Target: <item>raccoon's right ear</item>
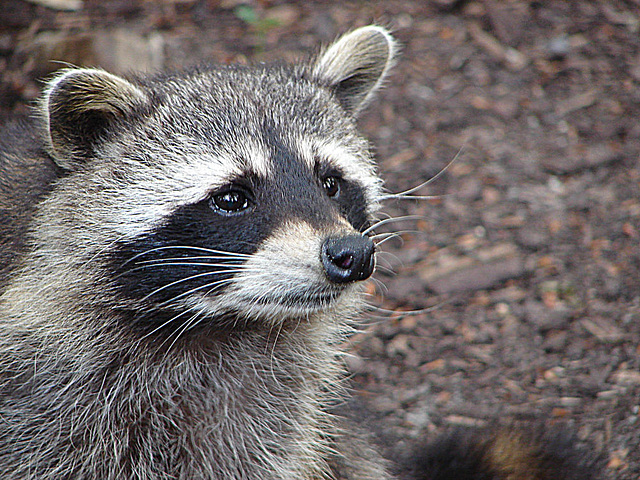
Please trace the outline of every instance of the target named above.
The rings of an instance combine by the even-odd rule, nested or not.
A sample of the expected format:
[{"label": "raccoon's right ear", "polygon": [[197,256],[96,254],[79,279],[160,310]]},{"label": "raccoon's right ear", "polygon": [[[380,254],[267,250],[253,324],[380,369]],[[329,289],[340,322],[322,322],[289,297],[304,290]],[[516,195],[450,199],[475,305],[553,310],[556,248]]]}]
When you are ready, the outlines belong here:
[{"label": "raccoon's right ear", "polygon": [[40,111],[46,122],[50,151],[57,164],[64,169],[73,170],[80,166],[94,151],[97,145],[112,131],[115,124],[123,121],[147,101],[147,96],[142,90],[126,80],[98,69],[66,69],[48,84],[41,102]]},{"label": "raccoon's right ear", "polygon": [[398,49],[396,41],[387,30],[379,26],[371,25],[359,28],[340,37],[321,54],[313,66],[313,74],[322,83],[332,87],[339,101],[347,111],[355,115],[368,103],[374,93],[380,86],[394,62],[394,58]]}]

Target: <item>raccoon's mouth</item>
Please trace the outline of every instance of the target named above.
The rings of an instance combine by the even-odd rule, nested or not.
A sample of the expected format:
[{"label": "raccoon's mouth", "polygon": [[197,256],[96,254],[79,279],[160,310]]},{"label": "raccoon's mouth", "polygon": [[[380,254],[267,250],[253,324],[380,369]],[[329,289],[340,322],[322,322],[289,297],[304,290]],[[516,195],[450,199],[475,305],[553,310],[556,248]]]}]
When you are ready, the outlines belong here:
[{"label": "raccoon's mouth", "polygon": [[283,295],[276,295],[260,298],[257,303],[263,305],[280,305],[287,308],[310,309],[315,310],[325,308],[334,303],[341,295],[344,291],[344,289],[335,290],[320,292],[296,291],[287,293]]},{"label": "raccoon's mouth", "polygon": [[208,304],[216,310],[233,311],[251,316],[256,315],[276,316],[305,315],[312,314],[333,307],[351,289],[345,286],[341,286],[336,288],[298,289],[263,292],[258,295],[254,294],[250,296],[242,295],[219,304],[215,298],[210,298],[214,303]]}]

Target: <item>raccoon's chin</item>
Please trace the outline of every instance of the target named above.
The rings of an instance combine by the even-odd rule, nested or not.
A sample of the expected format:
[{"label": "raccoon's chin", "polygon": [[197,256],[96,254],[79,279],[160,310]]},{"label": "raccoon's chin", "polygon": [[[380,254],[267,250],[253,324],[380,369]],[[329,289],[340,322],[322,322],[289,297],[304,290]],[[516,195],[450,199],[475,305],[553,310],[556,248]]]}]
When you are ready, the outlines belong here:
[{"label": "raccoon's chin", "polygon": [[322,310],[329,307],[336,302],[344,294],[344,290],[334,290],[322,292],[307,292],[303,291],[289,292],[281,296],[275,295],[271,298],[256,299],[258,304],[263,305],[277,305],[282,308],[289,309],[298,310],[302,312]]},{"label": "raccoon's chin", "polygon": [[234,315],[250,321],[264,321],[270,324],[284,318],[301,317],[309,317],[327,310],[331,310],[341,304],[358,304],[360,297],[358,293],[362,288],[357,284],[348,284],[332,287],[326,286],[302,289],[274,289],[250,296],[244,295],[240,292],[233,293],[227,292],[221,296],[198,296],[188,300],[188,308],[203,315],[212,317]]}]

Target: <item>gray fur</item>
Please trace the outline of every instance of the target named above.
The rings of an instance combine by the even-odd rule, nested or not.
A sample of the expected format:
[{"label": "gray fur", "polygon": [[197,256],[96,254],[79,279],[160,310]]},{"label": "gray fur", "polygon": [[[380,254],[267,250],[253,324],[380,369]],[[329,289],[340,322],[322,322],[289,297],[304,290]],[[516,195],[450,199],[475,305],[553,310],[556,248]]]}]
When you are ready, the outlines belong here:
[{"label": "gray fur", "polygon": [[[329,288],[318,262],[318,245],[328,235],[354,233],[354,228],[337,211],[319,212],[309,221],[297,218],[285,222],[248,256],[235,255],[238,269],[220,294],[208,295],[202,289],[177,296],[170,306],[192,317],[177,335],[137,334],[124,312],[139,312],[142,318],[162,309],[150,299],[122,296],[107,260],[118,248],[158,231],[181,206],[198,202],[237,176],[250,173],[267,180],[274,170],[273,158],[279,150],[290,152],[312,171],[318,155],[364,191],[365,210],[370,219],[376,209],[381,188],[366,141],[357,133],[354,118],[383,80],[393,59],[395,42],[383,28],[371,26],[346,34],[309,65],[244,68],[216,67],[148,78],[123,79],[99,70],[67,70],[50,82],[41,103],[40,116],[28,128],[38,132],[23,143],[0,150],[0,176],[17,180],[0,182],[0,214],[15,212],[15,188],[26,189],[37,206],[0,227],[0,260],[19,254],[8,266],[0,285],[0,465],[3,479],[141,479],[379,480],[389,478],[377,454],[329,413],[344,373],[338,349],[362,303],[359,284]],[[281,300],[331,290],[330,300]],[[29,179],[15,173],[27,166],[48,172]],[[226,318],[225,330],[204,326],[213,318]],[[184,334],[196,324],[204,330],[197,336]],[[282,257],[291,259],[291,268],[283,267]]]}]

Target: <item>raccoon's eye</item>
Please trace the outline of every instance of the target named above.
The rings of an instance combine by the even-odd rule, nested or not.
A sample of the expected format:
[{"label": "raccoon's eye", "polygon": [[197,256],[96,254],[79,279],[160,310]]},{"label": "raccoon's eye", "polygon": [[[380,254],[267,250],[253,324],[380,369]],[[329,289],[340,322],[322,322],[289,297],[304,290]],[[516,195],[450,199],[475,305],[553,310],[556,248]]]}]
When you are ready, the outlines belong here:
[{"label": "raccoon's eye", "polygon": [[332,176],[327,176],[323,182],[323,186],[328,196],[332,198],[336,197],[340,192],[340,182],[338,177]]},{"label": "raccoon's eye", "polygon": [[223,192],[215,194],[210,200],[210,204],[212,208],[222,214],[229,215],[239,213],[247,209],[250,205],[250,201],[246,193],[238,189],[230,189]]}]

